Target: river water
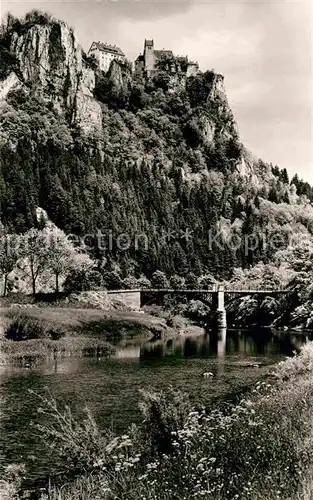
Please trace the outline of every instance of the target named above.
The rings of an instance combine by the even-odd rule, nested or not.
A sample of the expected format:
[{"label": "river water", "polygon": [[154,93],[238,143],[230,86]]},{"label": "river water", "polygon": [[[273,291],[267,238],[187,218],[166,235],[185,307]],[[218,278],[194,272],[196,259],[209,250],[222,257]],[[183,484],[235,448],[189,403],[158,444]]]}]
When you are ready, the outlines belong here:
[{"label": "river water", "polygon": [[[117,346],[116,356],[111,359],[87,358],[67,358],[29,368],[13,366],[1,367],[0,395],[1,411],[0,432],[1,446],[0,470],[10,463],[25,463],[27,470],[26,477],[29,484],[36,483],[40,478],[57,473],[61,465],[55,462],[53,454],[40,439],[33,425],[42,421],[42,415],[37,411],[40,404],[37,394],[45,394],[47,388],[60,405],[69,404],[77,418],[82,417],[86,406],[90,409],[101,427],[111,426],[117,431],[121,431],[140,418],[138,403],[140,399],[140,389],[165,388],[170,384],[177,388],[190,393],[192,398],[211,404],[217,399],[230,400],[253,385],[270,371],[272,365],[290,355],[309,339],[309,335],[289,332],[273,333],[266,330],[248,331],[223,331],[218,335],[206,334],[190,337],[179,336],[173,339],[153,342],[134,341]],[[211,372],[214,376],[204,377],[204,372]],[[36,394],[30,393],[29,389],[33,390]]]}]

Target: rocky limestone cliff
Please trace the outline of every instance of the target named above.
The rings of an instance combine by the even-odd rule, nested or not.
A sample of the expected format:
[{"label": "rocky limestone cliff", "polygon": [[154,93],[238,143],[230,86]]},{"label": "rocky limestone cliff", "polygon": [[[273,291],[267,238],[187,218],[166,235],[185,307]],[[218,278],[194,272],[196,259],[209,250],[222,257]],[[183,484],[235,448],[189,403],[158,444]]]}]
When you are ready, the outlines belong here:
[{"label": "rocky limestone cliff", "polygon": [[16,90],[22,87],[22,83],[14,72],[12,72],[5,80],[0,82],[0,100],[5,100],[9,92],[13,90]]},{"label": "rocky limestone cliff", "polygon": [[[95,85],[95,76],[93,71],[85,65],[82,55],[82,50],[72,29],[62,22],[52,22],[45,25],[36,24],[25,32],[20,33],[16,32],[12,33],[10,49],[17,59],[24,82],[36,87],[38,91],[42,91],[45,96],[53,101],[55,106],[61,111],[67,111],[71,120],[75,120],[81,127],[84,132],[88,134],[101,131],[101,107],[93,98],[93,92]],[[11,74],[7,83],[2,83],[3,88],[13,79]]]},{"label": "rocky limestone cliff", "polygon": [[[83,57],[83,52],[72,29],[63,21],[47,20],[47,22],[28,25],[22,29],[17,26],[10,35],[10,51],[17,60],[19,72],[24,82],[53,102],[55,107],[60,113],[65,112],[70,121],[78,124],[86,135],[100,138],[102,130],[102,119],[101,104],[94,97],[97,75],[86,63]],[[174,93],[181,90],[188,92],[194,84],[194,91],[195,96],[200,87],[202,91],[201,101],[193,103],[194,107],[202,108],[203,112],[199,115],[203,139],[206,144],[213,147],[217,140],[228,140],[234,137],[238,138],[238,129],[228,103],[224,83],[224,76],[207,71],[208,76],[201,81],[201,75],[187,78],[186,75],[171,75],[168,85],[168,93]],[[113,61],[106,76],[112,83],[117,92],[127,92],[133,81],[131,68],[126,64]],[[3,100],[10,89],[17,88],[20,84],[16,73],[12,74],[0,85],[0,96]],[[103,78],[99,73],[98,77]]]},{"label": "rocky limestone cliff", "polygon": [[223,101],[227,101],[226,88],[225,90],[224,80],[224,76],[220,74],[214,74],[213,76],[212,89],[209,98],[213,99],[218,97]]},{"label": "rocky limestone cliff", "polygon": [[228,101],[224,82],[224,78],[221,74],[211,74],[211,84],[206,96],[201,116],[201,120],[203,129],[203,138],[207,145],[213,146],[216,141],[222,140],[226,141],[232,138],[236,138],[239,139],[239,132],[238,127]]},{"label": "rocky limestone cliff", "polygon": [[127,66],[128,65],[117,60],[113,60],[108,71],[107,75],[110,79],[117,90],[120,90],[127,87],[132,81],[132,75],[131,68]]}]

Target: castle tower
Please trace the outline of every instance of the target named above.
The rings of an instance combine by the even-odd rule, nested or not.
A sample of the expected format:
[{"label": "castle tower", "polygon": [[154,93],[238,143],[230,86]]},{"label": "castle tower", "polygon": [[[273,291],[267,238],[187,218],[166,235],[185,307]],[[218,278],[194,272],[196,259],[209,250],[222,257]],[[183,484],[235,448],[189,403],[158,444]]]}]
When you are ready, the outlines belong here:
[{"label": "castle tower", "polygon": [[148,77],[150,77],[154,69],[154,62],[155,64],[154,57],[154,44],[153,40],[146,40],[145,38],[144,49],[144,56],[145,70]]}]

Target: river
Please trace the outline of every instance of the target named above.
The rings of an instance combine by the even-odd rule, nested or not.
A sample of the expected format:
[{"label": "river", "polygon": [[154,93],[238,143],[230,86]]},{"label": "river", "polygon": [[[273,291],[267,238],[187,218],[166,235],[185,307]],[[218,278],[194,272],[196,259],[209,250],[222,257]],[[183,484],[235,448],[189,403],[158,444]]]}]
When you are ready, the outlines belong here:
[{"label": "river", "polygon": [[[82,417],[86,406],[90,409],[101,427],[112,426],[117,431],[122,431],[132,422],[136,422],[140,417],[138,406],[140,398],[140,389],[164,388],[170,384],[177,388],[190,393],[192,398],[210,404],[217,399],[231,399],[253,385],[268,373],[272,365],[290,355],[310,338],[307,334],[287,332],[275,333],[266,330],[224,331],[218,336],[207,334],[190,337],[179,336],[173,339],[153,342],[134,341],[117,346],[116,356],[110,359],[88,358],[67,358],[29,368],[18,366],[1,366],[0,399],[1,403],[0,444],[2,451],[0,466],[2,470],[8,463],[25,463],[27,468],[26,479],[28,484],[33,485],[42,477],[58,472],[61,464],[55,463],[53,454],[39,438],[33,424],[43,421],[37,410],[40,402],[36,394],[29,393],[29,388],[41,395],[48,389],[61,405],[69,404],[77,417]],[[204,372],[211,372],[214,376],[204,377]]]}]

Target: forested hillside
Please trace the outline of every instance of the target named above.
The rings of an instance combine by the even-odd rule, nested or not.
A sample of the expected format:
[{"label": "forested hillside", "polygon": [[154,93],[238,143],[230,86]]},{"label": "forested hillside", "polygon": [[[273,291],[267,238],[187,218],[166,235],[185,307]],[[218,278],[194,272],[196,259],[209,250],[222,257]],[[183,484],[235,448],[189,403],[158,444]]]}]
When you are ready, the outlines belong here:
[{"label": "forested hillside", "polygon": [[[185,80],[184,84],[173,86],[170,75],[164,70],[154,78],[139,81],[133,78],[129,64],[112,63],[108,74],[99,73],[78,45],[74,34],[65,24],[33,11],[21,21],[9,16],[1,29],[0,44],[0,162],[1,166],[0,183],[1,221],[11,231],[23,232],[36,224],[35,210],[39,206],[46,210],[52,221],[67,233],[96,235],[101,230],[105,244],[99,246],[95,238],[89,236],[92,256],[120,269],[123,276],[145,273],[149,278],[158,268],[170,275],[192,272],[199,276],[208,272],[220,278],[230,278],[234,268],[251,266],[260,262],[270,263],[276,251],[287,247],[289,237],[297,230],[310,238],[313,231],[313,188],[296,177],[290,182],[286,171],[253,157],[241,142],[235,121],[227,100],[222,76],[208,70]],[[278,248],[264,245],[263,234],[282,234]],[[247,244],[247,235],[257,235],[257,245]]]}]

